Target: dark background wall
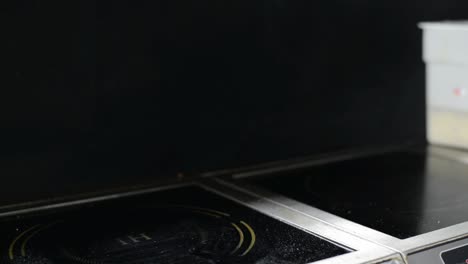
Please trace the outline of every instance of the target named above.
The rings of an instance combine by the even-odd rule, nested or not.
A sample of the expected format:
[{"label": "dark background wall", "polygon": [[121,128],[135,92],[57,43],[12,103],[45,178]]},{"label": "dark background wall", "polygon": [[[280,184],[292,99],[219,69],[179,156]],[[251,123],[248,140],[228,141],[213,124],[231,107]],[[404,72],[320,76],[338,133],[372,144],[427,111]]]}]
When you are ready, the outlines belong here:
[{"label": "dark background wall", "polygon": [[112,181],[125,183],[162,176],[217,170],[340,150],[424,142],[424,67],[421,57],[421,33],[417,26],[418,21],[468,18],[468,2],[463,0],[331,1],[240,0],[97,1],[17,1],[2,2],[1,21],[8,28],[0,35],[5,46],[1,59],[6,77],[1,81],[0,110],[2,181],[15,190],[27,179],[31,184],[40,184],[38,195],[49,189],[58,192],[76,188],[76,183],[105,186]]}]

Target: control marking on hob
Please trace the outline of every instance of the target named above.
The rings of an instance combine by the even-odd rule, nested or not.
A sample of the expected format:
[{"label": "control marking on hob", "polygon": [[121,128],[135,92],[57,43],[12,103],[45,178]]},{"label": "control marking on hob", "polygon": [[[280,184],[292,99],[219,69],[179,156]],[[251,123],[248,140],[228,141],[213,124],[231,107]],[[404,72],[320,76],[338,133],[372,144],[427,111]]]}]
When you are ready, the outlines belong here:
[{"label": "control marking on hob", "polygon": [[244,236],[243,232],[239,226],[234,223],[231,223],[231,224],[237,231],[239,235],[239,241],[237,245],[234,250],[230,252],[231,256],[233,254],[240,249],[242,245],[244,240]]},{"label": "control marking on hob", "polygon": [[28,236],[26,237],[22,243],[20,248],[21,250],[21,256],[25,257],[26,255],[26,247],[30,239],[31,239],[40,232],[41,232],[63,221],[56,221],[38,229],[33,232]]},{"label": "control marking on hob", "polygon": [[31,231],[40,226],[41,225],[36,225],[27,229],[18,235],[11,243],[9,247],[8,253],[10,261],[14,259],[14,249],[15,245],[18,241],[20,239],[26,234]]},{"label": "control marking on hob", "polygon": [[244,256],[250,252],[250,250],[254,247],[256,240],[256,236],[254,231],[251,226],[244,222],[245,221],[240,221],[240,223],[246,227],[250,233],[251,237],[251,241],[249,247],[240,255],[243,256]]}]

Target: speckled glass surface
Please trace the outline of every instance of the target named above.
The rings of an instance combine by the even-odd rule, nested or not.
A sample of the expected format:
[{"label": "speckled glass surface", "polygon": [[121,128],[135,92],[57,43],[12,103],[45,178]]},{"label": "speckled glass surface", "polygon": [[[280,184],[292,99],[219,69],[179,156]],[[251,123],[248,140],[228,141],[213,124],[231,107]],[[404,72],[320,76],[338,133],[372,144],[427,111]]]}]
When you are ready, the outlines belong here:
[{"label": "speckled glass surface", "polygon": [[331,243],[231,201],[196,187],[187,187],[147,195],[80,207],[64,212],[57,212],[47,215],[29,217],[1,223],[1,263],[16,264],[55,264],[59,263],[114,264],[139,263],[143,264],[184,263],[196,264],[223,263],[242,263],[303,264],[343,254],[348,251]]}]

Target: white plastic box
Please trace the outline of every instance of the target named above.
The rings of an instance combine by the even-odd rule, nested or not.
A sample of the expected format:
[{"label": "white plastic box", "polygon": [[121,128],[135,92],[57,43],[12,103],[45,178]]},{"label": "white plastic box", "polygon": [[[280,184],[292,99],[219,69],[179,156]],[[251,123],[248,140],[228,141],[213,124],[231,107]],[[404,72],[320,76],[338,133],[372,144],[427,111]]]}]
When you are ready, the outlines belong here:
[{"label": "white plastic box", "polygon": [[448,22],[428,23],[421,23],[420,26],[423,30],[423,58],[426,64],[427,122],[427,136],[430,143],[445,145],[468,149],[468,21],[446,21]]}]

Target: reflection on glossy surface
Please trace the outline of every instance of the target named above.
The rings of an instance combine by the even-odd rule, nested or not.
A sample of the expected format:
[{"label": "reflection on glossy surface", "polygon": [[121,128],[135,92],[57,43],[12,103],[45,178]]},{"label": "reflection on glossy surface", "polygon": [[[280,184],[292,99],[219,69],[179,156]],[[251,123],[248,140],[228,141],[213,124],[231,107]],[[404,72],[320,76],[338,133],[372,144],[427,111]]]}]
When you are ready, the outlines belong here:
[{"label": "reflection on glossy surface", "polygon": [[273,176],[266,178],[252,178],[247,180],[286,195],[305,203],[352,221],[402,239],[429,232],[463,222],[468,221],[468,193],[466,189],[468,185],[468,166],[463,164],[440,157],[420,152],[402,152],[382,155],[320,166],[296,172]]}]

